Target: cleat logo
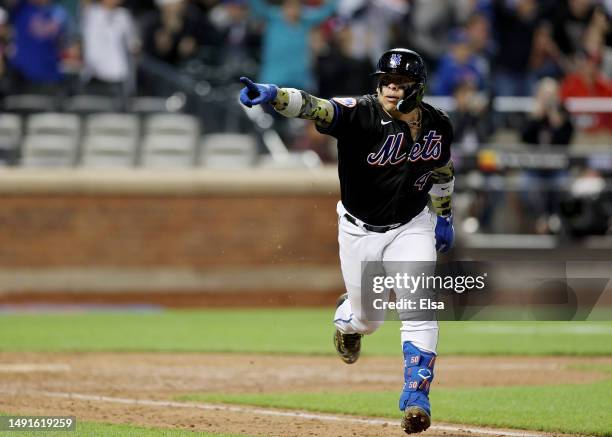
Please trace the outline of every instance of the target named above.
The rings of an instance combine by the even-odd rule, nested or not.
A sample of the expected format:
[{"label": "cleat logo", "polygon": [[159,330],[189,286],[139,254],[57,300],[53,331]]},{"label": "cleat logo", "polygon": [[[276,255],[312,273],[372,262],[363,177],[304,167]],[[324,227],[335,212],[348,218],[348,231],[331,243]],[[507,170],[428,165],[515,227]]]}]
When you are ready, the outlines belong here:
[{"label": "cleat logo", "polygon": [[432,373],[429,369],[425,368],[421,368],[423,369],[419,369],[418,374],[420,378],[426,381],[432,378]]}]

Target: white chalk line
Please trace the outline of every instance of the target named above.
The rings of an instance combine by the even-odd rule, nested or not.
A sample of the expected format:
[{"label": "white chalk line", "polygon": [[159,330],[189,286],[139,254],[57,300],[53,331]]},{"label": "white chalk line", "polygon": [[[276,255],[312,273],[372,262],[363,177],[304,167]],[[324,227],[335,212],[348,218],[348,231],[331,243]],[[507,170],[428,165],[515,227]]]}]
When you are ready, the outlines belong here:
[{"label": "white chalk line", "polygon": [[505,325],[501,323],[494,324],[482,324],[471,326],[465,328],[467,332],[474,333],[495,335],[500,334],[562,334],[585,335],[607,335],[612,334],[612,326],[606,325],[582,325],[580,324],[552,326],[516,325]]},{"label": "white chalk line", "polygon": [[522,363],[486,362],[484,363],[437,363],[437,371],[440,372],[440,369],[445,370],[454,370],[477,369],[500,371],[536,370],[558,370],[567,368],[567,364],[553,363],[542,363],[532,362]]},{"label": "white chalk line", "polygon": [[[74,399],[90,401],[116,403],[132,405],[194,409],[213,411],[222,411],[236,413],[243,413],[266,416],[286,417],[333,422],[345,422],[357,424],[380,426],[386,425],[391,426],[399,426],[401,422],[381,419],[365,419],[361,418],[328,414],[309,413],[289,410],[278,410],[220,404],[213,404],[155,400],[126,398],[84,394],[46,391],[12,390],[0,389],[0,394],[18,395],[36,395],[57,398]],[[434,431],[463,432],[484,435],[490,435],[502,437],[543,437],[547,434],[535,433],[528,433],[521,431],[508,431],[465,426],[433,425],[429,428]]]},{"label": "white chalk line", "polygon": [[46,372],[66,372],[71,370],[70,365],[64,364],[52,364],[30,363],[0,363],[0,373],[23,373]]}]

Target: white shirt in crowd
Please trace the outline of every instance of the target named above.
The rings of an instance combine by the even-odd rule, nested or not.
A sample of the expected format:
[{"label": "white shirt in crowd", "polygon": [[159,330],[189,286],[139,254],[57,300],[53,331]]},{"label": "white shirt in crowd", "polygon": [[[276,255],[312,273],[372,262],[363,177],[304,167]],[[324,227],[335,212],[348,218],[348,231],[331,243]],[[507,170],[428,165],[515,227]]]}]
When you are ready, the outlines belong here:
[{"label": "white shirt in crowd", "polygon": [[84,8],[82,19],[83,51],[86,72],[90,77],[94,77],[107,82],[119,82],[124,81],[128,78],[130,69],[129,57],[131,52],[138,46],[138,39],[130,13],[125,8],[119,7],[109,9],[97,4],[93,4]]}]

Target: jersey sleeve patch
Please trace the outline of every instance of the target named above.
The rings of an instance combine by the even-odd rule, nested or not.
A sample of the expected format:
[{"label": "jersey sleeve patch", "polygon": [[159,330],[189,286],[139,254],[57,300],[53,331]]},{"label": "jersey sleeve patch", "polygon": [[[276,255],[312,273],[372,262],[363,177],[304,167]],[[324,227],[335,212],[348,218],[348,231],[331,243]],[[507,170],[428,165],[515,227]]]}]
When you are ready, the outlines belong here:
[{"label": "jersey sleeve patch", "polygon": [[332,100],[348,108],[352,108],[356,106],[357,102],[358,101],[354,98],[350,98],[334,97]]}]

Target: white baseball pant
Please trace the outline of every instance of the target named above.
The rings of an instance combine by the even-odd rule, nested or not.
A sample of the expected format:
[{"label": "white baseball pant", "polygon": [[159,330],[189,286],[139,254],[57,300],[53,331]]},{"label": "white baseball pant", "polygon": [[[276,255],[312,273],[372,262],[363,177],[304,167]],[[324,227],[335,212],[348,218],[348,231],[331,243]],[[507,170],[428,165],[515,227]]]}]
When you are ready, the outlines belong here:
[{"label": "white baseball pant", "polygon": [[[435,229],[436,217],[427,207],[409,222],[399,227],[383,233],[371,232],[348,221],[344,216],[347,212],[342,203],[338,201],[337,210],[339,218],[339,249],[342,273],[349,298],[337,308],[334,319],[334,324],[340,332],[347,334],[356,333],[371,334],[383,324],[383,320],[368,320],[362,308],[361,290],[362,284],[362,261],[374,261],[387,262],[420,261],[435,262],[437,256],[435,246]],[[401,344],[409,340],[418,348],[436,354],[438,335],[438,321],[402,321],[401,330]],[[398,301],[406,297],[407,290],[395,290]],[[386,302],[388,298],[390,289],[379,296]]]}]

